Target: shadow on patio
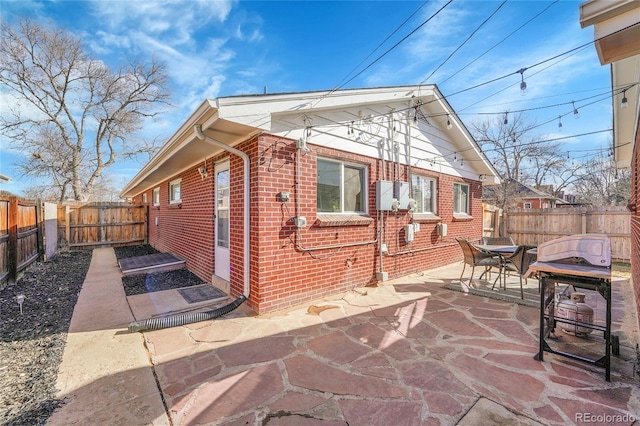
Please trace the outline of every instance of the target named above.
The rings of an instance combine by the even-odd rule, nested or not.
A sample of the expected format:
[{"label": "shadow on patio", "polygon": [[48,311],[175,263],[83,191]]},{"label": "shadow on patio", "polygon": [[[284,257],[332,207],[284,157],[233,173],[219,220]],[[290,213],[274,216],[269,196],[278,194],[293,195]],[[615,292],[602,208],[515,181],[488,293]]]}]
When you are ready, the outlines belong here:
[{"label": "shadow on patio", "polygon": [[[338,298],[331,298],[270,315],[251,317],[237,315],[216,321],[151,332],[145,335],[174,424],[311,424],[315,421],[352,425],[393,424],[458,424],[466,416],[483,416],[482,409],[473,407],[482,397],[507,408],[510,421],[535,421],[545,424],[577,424],[584,413],[620,416],[638,415],[640,391],[633,384],[633,367],[628,349],[612,361],[612,383],[605,382],[603,369],[547,354],[543,363],[534,360],[538,345],[538,309],[449,290],[443,287],[458,280],[461,265],[455,264],[388,282],[376,288],[360,288]],[[602,337],[590,336],[585,339],[595,352],[603,350]],[[614,332],[622,333],[624,309],[616,309]],[[621,336],[622,345],[637,339],[637,329],[634,335]],[[618,291],[629,282],[619,279],[614,286]],[[530,280],[528,285],[537,293],[537,280]]]},{"label": "shadow on patio", "polygon": [[[241,309],[217,320],[143,333],[172,425],[214,424],[245,425],[304,425],[309,424],[359,425],[579,424],[590,414],[629,425],[640,412],[640,391],[632,368],[636,353],[630,347],[638,341],[637,322],[631,315],[628,280],[614,280],[614,333],[620,334],[622,356],[612,358],[612,382],[605,382],[603,369],[549,354],[542,363],[533,359],[538,349],[538,308],[446,289],[459,279],[462,264],[455,264],[383,283],[377,287],[361,287],[348,293],[268,315],[251,316]],[[110,383],[128,381],[137,374],[134,368],[106,379],[98,379],[73,392],[91,399],[82,423],[121,418],[119,411],[140,412],[139,418],[154,419],[153,424],[161,424],[164,413],[144,412],[149,406],[133,404],[146,396],[118,392],[110,397],[105,391]],[[590,335],[582,342],[602,351],[602,336]],[[537,293],[537,280],[529,280],[529,286]]]}]

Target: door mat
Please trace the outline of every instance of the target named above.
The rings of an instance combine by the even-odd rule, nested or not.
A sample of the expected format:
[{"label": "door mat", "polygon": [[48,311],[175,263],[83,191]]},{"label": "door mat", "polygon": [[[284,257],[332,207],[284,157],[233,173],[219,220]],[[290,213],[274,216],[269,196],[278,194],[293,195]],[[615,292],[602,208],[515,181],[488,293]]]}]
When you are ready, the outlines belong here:
[{"label": "door mat", "polygon": [[208,300],[222,298],[227,297],[226,293],[210,284],[205,285],[197,286],[180,289],[178,291],[185,301],[190,304],[200,302]]}]

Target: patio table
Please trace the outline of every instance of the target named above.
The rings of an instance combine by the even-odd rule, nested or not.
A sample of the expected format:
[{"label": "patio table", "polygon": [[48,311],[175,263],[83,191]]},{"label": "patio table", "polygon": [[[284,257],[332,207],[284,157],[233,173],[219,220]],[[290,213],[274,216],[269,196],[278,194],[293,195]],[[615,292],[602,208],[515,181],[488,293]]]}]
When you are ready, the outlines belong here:
[{"label": "patio table", "polygon": [[497,255],[500,257],[501,266],[499,271],[500,277],[500,283],[499,287],[502,286],[502,288],[506,290],[506,278],[507,268],[504,266],[505,262],[505,255],[511,255],[517,250],[518,246],[516,245],[475,245],[479,248]]}]

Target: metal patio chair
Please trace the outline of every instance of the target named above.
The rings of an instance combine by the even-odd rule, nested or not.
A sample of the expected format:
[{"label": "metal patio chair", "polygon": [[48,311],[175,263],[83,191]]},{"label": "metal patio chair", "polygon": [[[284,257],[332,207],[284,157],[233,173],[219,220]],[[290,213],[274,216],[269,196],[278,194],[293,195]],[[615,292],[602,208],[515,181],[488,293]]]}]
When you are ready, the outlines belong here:
[{"label": "metal patio chair", "polygon": [[[524,299],[523,290],[523,275],[527,272],[529,265],[535,261],[537,256],[526,252],[531,249],[536,248],[536,246],[528,245],[519,245],[515,252],[511,255],[503,256],[503,263],[502,268],[505,274],[508,272],[515,272],[519,275],[521,295],[521,299]],[[505,285],[506,283],[506,276],[505,278]]]},{"label": "metal patio chair", "polygon": [[471,275],[469,279],[469,285],[473,277],[476,266],[484,267],[484,272],[479,276],[480,280],[486,274],[490,273],[491,268],[498,268],[498,276],[494,282],[495,287],[495,282],[501,278],[502,266],[501,255],[496,254],[485,251],[479,248],[463,238],[457,237],[456,240],[459,244],[462,250],[464,257],[464,266],[459,280],[461,283],[467,264],[472,267]]}]

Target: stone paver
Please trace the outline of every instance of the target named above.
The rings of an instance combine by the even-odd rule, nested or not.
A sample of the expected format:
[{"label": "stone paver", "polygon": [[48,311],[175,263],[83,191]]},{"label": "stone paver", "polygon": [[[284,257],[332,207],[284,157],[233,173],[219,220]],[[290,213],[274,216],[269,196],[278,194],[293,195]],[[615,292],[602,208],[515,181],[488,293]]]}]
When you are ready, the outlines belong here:
[{"label": "stone paver", "polygon": [[[623,337],[620,342],[627,345],[621,357],[614,357],[611,383],[604,380],[604,369],[546,353],[543,362],[532,359],[538,349],[538,309],[443,289],[444,284],[458,278],[461,265],[455,264],[340,295],[268,315],[253,316],[241,308],[217,320],[127,336],[145,340],[172,425],[391,425],[559,425],[583,424],[585,413],[623,420],[618,424],[629,425],[640,416],[640,389],[632,373],[635,353],[628,348],[638,340],[637,319],[628,317],[634,312],[631,298],[616,301],[616,326]],[[136,394],[86,396],[84,411],[96,414],[83,420],[114,425],[107,416],[130,425],[131,413],[145,418],[144,399],[154,384],[150,383]],[[139,370],[133,365],[121,371],[101,374],[123,384]],[[578,342],[585,347],[600,345],[596,335]],[[99,388],[107,379],[95,379],[93,385]],[[110,355],[117,358],[119,352],[115,346]],[[128,396],[128,405],[117,403]],[[102,408],[96,408],[97,400],[102,399]]]},{"label": "stone paver", "polygon": [[[188,332],[194,345],[210,351],[211,364],[218,361],[221,371],[181,392],[184,396],[197,395],[195,401],[217,401],[223,397],[221,386],[249,374],[255,376],[259,368],[281,375],[276,388],[263,389],[224,411],[215,404],[200,406],[198,417],[172,416],[174,424],[188,424],[187,419],[232,424],[241,419],[248,419],[249,424],[321,424],[381,425],[394,424],[439,425],[472,424],[471,419],[503,419],[501,424],[573,424],[580,403],[603,413],[634,413],[638,408],[639,389],[629,384],[634,380],[614,368],[614,385],[605,381],[602,369],[547,354],[543,363],[532,359],[537,351],[538,309],[441,289],[443,281],[434,286],[426,275],[403,278],[377,288],[359,289],[344,296],[295,308],[281,314],[213,321]],[[151,348],[156,348],[164,330],[145,335]],[[239,397],[236,387],[249,391],[250,386],[240,380],[228,391]],[[169,376],[159,375],[161,382]],[[443,270],[441,274],[457,275]],[[619,366],[625,361],[615,359]]]}]

